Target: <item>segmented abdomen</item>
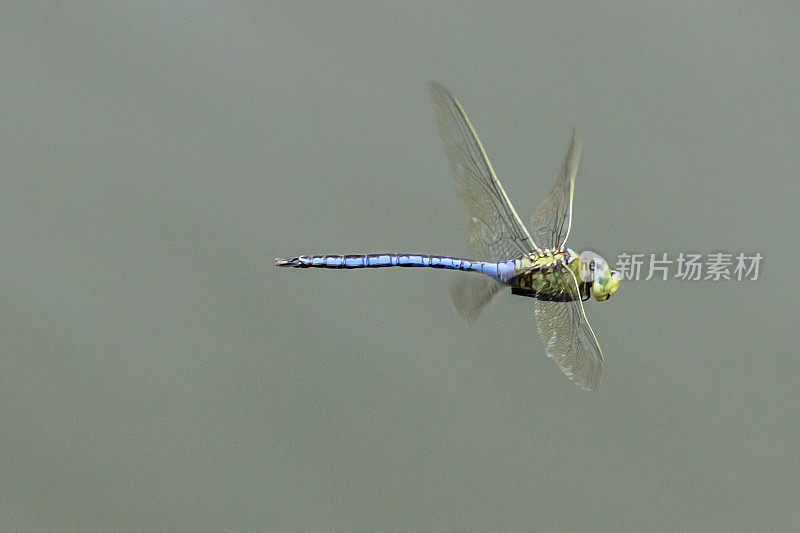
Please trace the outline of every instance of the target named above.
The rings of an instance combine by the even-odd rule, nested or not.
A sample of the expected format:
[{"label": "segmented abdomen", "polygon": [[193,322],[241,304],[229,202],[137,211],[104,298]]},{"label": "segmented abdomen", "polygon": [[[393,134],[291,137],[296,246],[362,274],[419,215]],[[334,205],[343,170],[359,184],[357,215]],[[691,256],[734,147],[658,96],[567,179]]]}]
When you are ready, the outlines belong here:
[{"label": "segmented abdomen", "polygon": [[477,261],[466,259],[435,255],[382,253],[381,254],[341,255],[324,255],[300,256],[289,259],[276,259],[276,266],[303,268],[332,268],[339,269],[362,268],[397,267],[423,267],[448,269],[479,272],[503,281],[513,276],[515,266],[513,260],[497,263]]}]

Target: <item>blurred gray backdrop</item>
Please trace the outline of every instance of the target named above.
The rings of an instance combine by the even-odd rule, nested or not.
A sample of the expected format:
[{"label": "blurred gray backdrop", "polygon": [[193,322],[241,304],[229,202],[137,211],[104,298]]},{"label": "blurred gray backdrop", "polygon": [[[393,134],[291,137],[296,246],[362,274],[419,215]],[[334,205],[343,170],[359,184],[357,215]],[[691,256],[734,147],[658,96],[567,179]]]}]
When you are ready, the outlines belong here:
[{"label": "blurred gray backdrop", "polygon": [[[730,3],[724,8],[690,3],[403,3],[193,2],[5,2],[0,10],[0,474],[0,529],[33,531],[486,530],[785,530],[797,527],[800,466],[797,252],[800,109],[800,10],[786,2]],[[600,390],[589,395],[571,384],[544,355],[529,300],[502,295],[473,328],[462,322],[449,301],[448,286],[459,273],[421,270],[309,271],[276,269],[272,258],[305,253],[408,251],[468,255],[460,214],[426,89],[429,78],[445,83],[464,103],[505,186],[525,221],[553,183],[574,126],[584,135],[570,245],[614,257],[621,252],[761,252],[765,258],[758,282],[628,281],[610,302],[586,306],[607,358]]]}]

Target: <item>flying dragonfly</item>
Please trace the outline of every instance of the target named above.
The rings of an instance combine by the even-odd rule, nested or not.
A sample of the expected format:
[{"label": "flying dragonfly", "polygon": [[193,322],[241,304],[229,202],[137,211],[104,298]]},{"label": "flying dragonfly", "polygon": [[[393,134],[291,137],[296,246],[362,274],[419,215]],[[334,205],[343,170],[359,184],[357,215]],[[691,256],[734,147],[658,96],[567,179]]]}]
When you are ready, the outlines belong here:
[{"label": "flying dragonfly", "polygon": [[537,332],[545,344],[546,354],[556,362],[565,375],[583,389],[593,391],[599,384],[603,354],[586,316],[583,303],[592,296],[599,302],[609,299],[619,288],[620,276],[600,257],[585,253],[580,255],[565,245],[571,229],[574,185],[581,149],[581,138],[574,132],[563,164],[553,187],[531,217],[530,232],[522,222],[496,175],[481,143],[460,102],[442,85],[431,81],[430,92],[435,108],[436,119],[464,209],[473,259],[413,253],[387,253],[352,255],[304,255],[288,259],[276,259],[276,266],[303,268],[313,267],[342,269],[388,267],[423,267],[458,270],[483,274],[466,276],[452,286],[451,293],[456,308],[469,321],[475,320],[488,302],[505,287],[510,287],[513,294],[532,298]]}]

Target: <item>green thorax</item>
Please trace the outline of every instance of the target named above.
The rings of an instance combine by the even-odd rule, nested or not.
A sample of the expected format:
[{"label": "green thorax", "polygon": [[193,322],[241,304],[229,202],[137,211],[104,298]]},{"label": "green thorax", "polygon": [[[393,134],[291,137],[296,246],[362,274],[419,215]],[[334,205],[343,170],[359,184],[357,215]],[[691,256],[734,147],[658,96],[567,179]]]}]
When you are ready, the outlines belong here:
[{"label": "green thorax", "polygon": [[[579,294],[582,300],[589,297],[590,284],[583,283],[580,276],[581,268],[581,260],[579,255],[571,249],[562,249],[553,251],[547,250],[532,253],[515,260],[515,275],[509,282],[513,289],[514,294],[536,297],[541,300],[563,301],[576,299],[575,283],[578,279]],[[574,276],[570,275],[569,270]]]}]

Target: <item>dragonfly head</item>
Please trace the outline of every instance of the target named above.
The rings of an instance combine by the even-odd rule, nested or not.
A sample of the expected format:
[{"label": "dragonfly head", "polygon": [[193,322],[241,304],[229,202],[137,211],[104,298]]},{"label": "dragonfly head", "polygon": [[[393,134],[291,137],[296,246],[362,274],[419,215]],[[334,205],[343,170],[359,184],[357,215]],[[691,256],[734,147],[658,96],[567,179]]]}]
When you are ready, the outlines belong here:
[{"label": "dragonfly head", "polygon": [[592,292],[596,301],[604,301],[608,299],[618,290],[621,280],[619,273],[609,267],[608,263],[600,255],[593,252],[584,252],[580,254],[581,264],[581,279],[585,282],[592,282]]},{"label": "dragonfly head", "polygon": [[618,272],[610,268],[606,264],[604,270],[601,275],[595,275],[593,283],[593,295],[597,301],[603,301],[609,298],[618,290],[621,280]]}]

